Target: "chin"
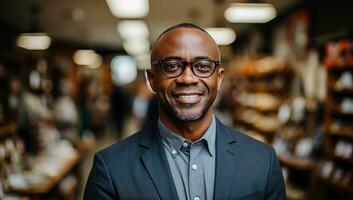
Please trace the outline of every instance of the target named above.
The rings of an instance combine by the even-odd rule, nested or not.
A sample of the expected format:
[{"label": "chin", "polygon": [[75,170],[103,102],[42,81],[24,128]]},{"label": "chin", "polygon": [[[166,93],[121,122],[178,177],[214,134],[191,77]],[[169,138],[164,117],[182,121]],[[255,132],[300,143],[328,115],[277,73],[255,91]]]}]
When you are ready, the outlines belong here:
[{"label": "chin", "polygon": [[199,112],[197,113],[188,114],[180,113],[175,113],[175,115],[179,120],[184,121],[194,121],[200,119],[203,115],[203,113]]}]

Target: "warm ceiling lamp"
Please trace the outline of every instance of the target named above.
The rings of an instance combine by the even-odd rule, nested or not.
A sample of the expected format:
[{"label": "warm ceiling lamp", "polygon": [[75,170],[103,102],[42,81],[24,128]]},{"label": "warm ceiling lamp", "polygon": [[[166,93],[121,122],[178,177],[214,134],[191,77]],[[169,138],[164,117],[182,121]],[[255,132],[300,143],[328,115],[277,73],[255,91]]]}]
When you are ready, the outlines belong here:
[{"label": "warm ceiling lamp", "polygon": [[51,43],[51,38],[45,33],[23,33],[18,37],[16,42],[19,47],[29,50],[44,50],[48,49]]},{"label": "warm ceiling lamp", "polygon": [[76,50],[73,56],[73,61],[78,65],[85,66],[89,68],[99,68],[102,64],[102,56],[98,54],[93,50],[84,49],[84,50]]},{"label": "warm ceiling lamp", "polygon": [[144,17],[148,14],[149,10],[149,0],[106,0],[110,10],[114,16],[121,18],[140,18]]},{"label": "warm ceiling lamp", "polygon": [[149,52],[150,48],[150,43],[148,39],[130,39],[132,40],[127,40],[123,42],[123,46],[126,52],[131,55],[139,55],[144,53]]},{"label": "warm ceiling lamp", "polygon": [[120,35],[124,40],[140,38],[146,38],[146,40],[149,36],[149,32],[147,26],[145,22],[140,20],[123,20],[118,23],[117,28]]},{"label": "warm ceiling lamp", "polygon": [[269,4],[261,3],[234,3],[230,5],[230,6],[225,12],[225,17],[227,21],[234,23],[265,23],[271,20],[276,17],[276,11],[273,5]]},{"label": "warm ceiling lamp", "polygon": [[218,45],[228,45],[235,41],[236,37],[236,35],[233,29],[229,28],[206,28],[206,31],[211,35]]}]

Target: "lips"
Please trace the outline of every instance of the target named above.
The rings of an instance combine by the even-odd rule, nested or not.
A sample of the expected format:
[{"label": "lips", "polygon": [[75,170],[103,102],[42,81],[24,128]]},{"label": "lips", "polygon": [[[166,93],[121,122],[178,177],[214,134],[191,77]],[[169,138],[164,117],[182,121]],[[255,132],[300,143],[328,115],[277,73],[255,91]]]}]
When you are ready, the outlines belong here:
[{"label": "lips", "polygon": [[176,102],[184,104],[193,104],[198,102],[201,101],[203,94],[204,93],[196,92],[180,92],[173,94],[173,98],[174,98]]}]

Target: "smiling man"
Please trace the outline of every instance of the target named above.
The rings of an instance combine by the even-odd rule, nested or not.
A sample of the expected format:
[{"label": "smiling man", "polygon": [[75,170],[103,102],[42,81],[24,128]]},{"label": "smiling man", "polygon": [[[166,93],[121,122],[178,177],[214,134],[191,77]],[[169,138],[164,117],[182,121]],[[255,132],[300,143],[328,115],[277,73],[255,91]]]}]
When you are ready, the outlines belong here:
[{"label": "smiling man", "polygon": [[285,192],[282,174],[274,150],[268,145],[263,144],[222,124],[214,114],[214,110],[212,106],[222,82],[224,71],[221,65],[219,48],[209,34],[201,28],[192,24],[185,23],[173,26],[162,33],[153,46],[151,57],[151,68],[147,70],[149,83],[158,97],[159,117],[158,121],[153,122],[134,135],[97,153],[94,162],[86,187],[84,199],[88,200],[137,199],[179,199],[198,200],[225,199],[258,200],[262,199],[280,200],[285,199]]}]

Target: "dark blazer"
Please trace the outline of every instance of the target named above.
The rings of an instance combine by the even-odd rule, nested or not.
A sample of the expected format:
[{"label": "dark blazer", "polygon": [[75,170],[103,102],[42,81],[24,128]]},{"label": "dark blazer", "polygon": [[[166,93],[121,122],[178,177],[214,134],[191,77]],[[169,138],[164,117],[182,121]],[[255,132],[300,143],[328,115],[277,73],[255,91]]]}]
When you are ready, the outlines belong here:
[{"label": "dark blazer", "polygon": [[[141,131],[130,137],[99,152],[95,156],[93,166],[86,185],[84,196],[84,200],[142,199],[178,199],[178,197],[169,166],[158,132],[157,124],[156,122],[149,125]],[[224,125],[217,118],[216,141],[216,168],[214,190],[214,199],[261,200],[259,199],[274,200],[281,200],[285,199],[285,190],[283,178],[279,164],[275,153],[272,147],[255,140]]]}]

